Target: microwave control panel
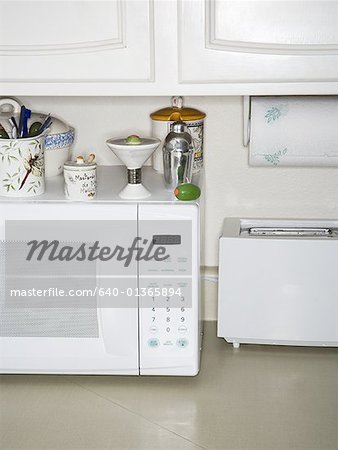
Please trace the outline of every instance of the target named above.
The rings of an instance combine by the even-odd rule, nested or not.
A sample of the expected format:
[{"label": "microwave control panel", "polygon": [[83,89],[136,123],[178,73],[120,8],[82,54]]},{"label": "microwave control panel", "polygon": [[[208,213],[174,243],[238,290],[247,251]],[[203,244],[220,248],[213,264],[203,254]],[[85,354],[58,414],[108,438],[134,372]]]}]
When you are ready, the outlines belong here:
[{"label": "microwave control panel", "polygon": [[161,205],[161,209],[157,213],[158,221],[149,213],[150,207],[144,206],[140,216],[139,227],[139,236],[152,243],[154,252],[157,248],[159,258],[146,261],[139,261],[139,306],[140,328],[140,371],[146,369],[150,375],[153,367],[181,367],[186,362],[192,366],[188,359],[194,359],[198,353],[199,268],[198,210],[195,206]]},{"label": "microwave control panel", "polygon": [[191,278],[184,278],[180,279],[162,279],[155,281],[141,280],[143,289],[153,295],[147,297],[147,301],[141,300],[140,312],[142,319],[142,341],[143,351],[154,356],[154,350],[159,349],[168,353],[177,352],[179,355],[183,350],[188,351],[190,342],[193,338],[194,328],[192,325],[193,321],[193,310],[191,306],[192,287]]}]

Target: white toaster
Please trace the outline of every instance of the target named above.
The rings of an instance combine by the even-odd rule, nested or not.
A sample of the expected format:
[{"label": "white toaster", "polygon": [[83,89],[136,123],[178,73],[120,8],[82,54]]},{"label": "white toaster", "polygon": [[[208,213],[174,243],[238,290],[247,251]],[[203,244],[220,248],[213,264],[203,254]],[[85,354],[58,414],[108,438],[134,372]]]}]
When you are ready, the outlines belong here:
[{"label": "white toaster", "polygon": [[240,343],[317,346],[338,346],[338,220],[271,220],[231,218],[224,221],[223,233],[220,239],[219,260],[218,336],[238,347]]}]

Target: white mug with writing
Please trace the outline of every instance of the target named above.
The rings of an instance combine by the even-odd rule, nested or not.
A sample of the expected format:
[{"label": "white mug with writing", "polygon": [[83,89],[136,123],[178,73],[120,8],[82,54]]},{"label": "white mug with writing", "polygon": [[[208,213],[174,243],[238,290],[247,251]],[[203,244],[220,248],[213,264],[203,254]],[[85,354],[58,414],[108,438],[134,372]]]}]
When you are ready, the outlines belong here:
[{"label": "white mug with writing", "polygon": [[86,162],[82,156],[78,156],[75,161],[69,161],[64,164],[65,195],[68,200],[77,201],[87,201],[96,197],[96,164],[94,161],[96,155],[91,154]]}]

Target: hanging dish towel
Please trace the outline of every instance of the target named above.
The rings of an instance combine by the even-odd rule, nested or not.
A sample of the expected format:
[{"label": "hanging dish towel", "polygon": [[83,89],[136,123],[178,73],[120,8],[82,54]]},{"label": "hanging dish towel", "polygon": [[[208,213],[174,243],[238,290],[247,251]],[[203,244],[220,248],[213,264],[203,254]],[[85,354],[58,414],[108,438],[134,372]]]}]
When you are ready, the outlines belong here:
[{"label": "hanging dish towel", "polygon": [[251,123],[249,157],[249,165],[254,166],[268,166],[272,167],[285,166],[338,166],[338,96],[282,96],[278,97],[251,97]]}]

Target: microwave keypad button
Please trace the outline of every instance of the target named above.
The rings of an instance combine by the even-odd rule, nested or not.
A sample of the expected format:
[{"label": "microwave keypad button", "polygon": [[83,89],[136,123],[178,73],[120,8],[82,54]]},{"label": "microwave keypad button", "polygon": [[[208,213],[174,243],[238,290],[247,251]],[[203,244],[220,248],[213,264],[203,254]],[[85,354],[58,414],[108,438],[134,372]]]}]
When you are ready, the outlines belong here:
[{"label": "microwave keypad button", "polygon": [[160,344],[158,339],[156,338],[150,338],[148,341],[148,346],[152,348],[156,348],[159,347]]},{"label": "microwave keypad button", "polygon": [[180,333],[182,334],[187,332],[187,327],[183,325],[181,326],[179,326],[178,329],[179,333]]},{"label": "microwave keypad button", "polygon": [[187,347],[189,342],[188,341],[188,340],[184,338],[181,338],[177,340],[177,346],[181,348],[185,348]]},{"label": "microwave keypad button", "polygon": [[156,333],[158,330],[159,329],[155,326],[151,326],[150,329],[150,330],[152,333]]}]

